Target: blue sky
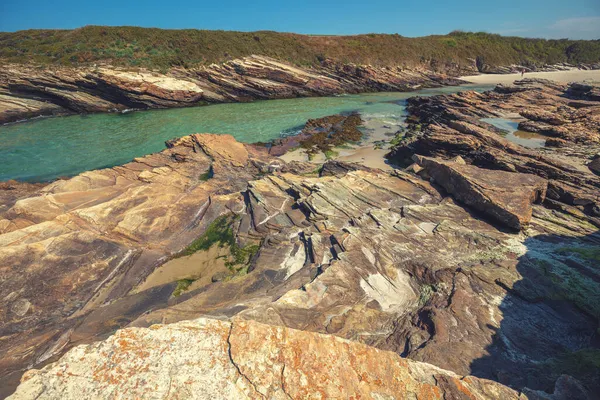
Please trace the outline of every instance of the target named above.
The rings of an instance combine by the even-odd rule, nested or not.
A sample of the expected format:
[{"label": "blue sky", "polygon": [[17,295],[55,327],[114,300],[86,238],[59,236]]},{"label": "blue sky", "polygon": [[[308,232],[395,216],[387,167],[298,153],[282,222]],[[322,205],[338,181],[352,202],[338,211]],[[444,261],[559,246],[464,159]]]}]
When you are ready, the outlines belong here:
[{"label": "blue sky", "polygon": [[174,0],[160,1],[106,0],[102,1],[74,0],[0,0],[0,31],[11,31],[34,28],[75,28],[87,25],[131,25],[148,27],[238,30],[242,31],[265,30],[320,34],[397,33],[406,36],[421,36],[431,34],[444,34],[456,29],[471,31],[484,31],[509,35],[533,37],[600,39],[600,0],[456,0],[451,2],[442,0],[415,0],[411,1],[393,0],[310,0],[302,1],[268,0],[188,1]]}]

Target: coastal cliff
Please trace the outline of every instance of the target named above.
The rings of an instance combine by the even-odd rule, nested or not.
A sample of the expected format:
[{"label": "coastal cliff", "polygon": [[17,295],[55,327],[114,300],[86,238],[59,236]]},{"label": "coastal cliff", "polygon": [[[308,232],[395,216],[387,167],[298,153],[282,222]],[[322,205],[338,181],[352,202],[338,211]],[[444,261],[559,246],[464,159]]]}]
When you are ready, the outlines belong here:
[{"label": "coastal cliff", "polygon": [[[20,384],[14,398],[72,398],[126,388],[131,398],[143,394],[136,382],[156,380],[157,392],[171,398],[196,385],[252,397],[255,391],[272,398],[320,393],[322,397],[346,397],[343,388],[394,398],[468,398],[589,399],[600,390],[598,334],[600,283],[597,266],[600,246],[600,180],[595,168],[600,140],[600,100],[596,86],[527,80],[513,86],[502,86],[483,94],[474,92],[410,99],[408,129],[400,133],[388,158],[407,169],[382,170],[333,160],[320,164],[281,160],[265,147],[238,143],[229,135],[197,134],[169,141],[165,150],[116,167],[88,172],[46,185],[7,183],[0,215],[1,300],[0,385],[7,396]],[[510,142],[502,132],[481,118],[519,118],[523,129],[543,131],[548,139],[544,148],[528,149]],[[319,122],[337,127],[343,119],[332,117],[312,122],[304,134],[319,135]],[[108,371],[105,354],[136,360]],[[322,364],[331,351],[350,362]],[[322,374],[316,382],[302,379],[301,372]],[[200,350],[192,355],[185,347],[193,343]]]}]

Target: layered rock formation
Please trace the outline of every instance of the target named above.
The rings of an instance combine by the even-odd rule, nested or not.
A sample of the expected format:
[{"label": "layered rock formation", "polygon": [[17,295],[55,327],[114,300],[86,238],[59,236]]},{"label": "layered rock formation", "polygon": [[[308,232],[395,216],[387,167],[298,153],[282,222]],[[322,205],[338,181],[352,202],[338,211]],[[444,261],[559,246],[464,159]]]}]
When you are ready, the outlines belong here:
[{"label": "layered rock formation", "polygon": [[[567,85],[538,79],[525,79],[510,87],[500,86],[493,91],[484,93],[464,92],[453,95],[409,99],[408,106],[414,123],[403,141],[388,156],[390,160],[400,165],[407,165],[412,162],[413,154],[449,157],[462,156],[468,163],[485,168],[538,175],[548,179],[547,204],[553,204],[576,214],[585,213],[595,225],[600,224],[600,179],[592,174],[595,156],[600,150],[600,101],[596,96],[597,86],[575,84]],[[480,120],[487,117],[518,118],[520,130],[541,133],[547,138],[545,148],[534,150],[517,145],[502,137],[498,129]]]},{"label": "layered rock formation", "polygon": [[546,180],[537,176],[529,174],[523,174],[501,171],[491,171],[466,164],[460,156],[454,161],[446,161],[415,155],[414,158],[430,177],[432,181],[437,183],[461,202],[488,215],[499,223],[514,229],[519,230],[529,223],[531,219],[533,202],[540,202],[544,200],[547,187]]},{"label": "layered rock formation", "polygon": [[58,362],[39,371],[30,370],[23,379],[23,383],[10,399],[142,398],[147,399],[250,399],[369,398],[399,399],[486,398],[519,399],[518,393],[500,384],[472,377],[463,377],[430,365],[400,358],[397,354],[378,350],[368,346],[331,336],[317,334],[241,320],[230,322],[207,319],[199,319],[175,324],[121,330],[104,342],[73,349]]},{"label": "layered rock formation", "polygon": [[475,61],[479,72],[490,74],[500,74],[521,73],[522,71],[529,72],[544,72],[567,71],[575,69],[589,70],[600,69],[600,63],[592,63],[575,65],[567,63],[561,63],[549,65],[536,66],[534,65],[520,65],[516,64],[508,65],[490,65],[485,62],[485,59],[479,59]]},{"label": "layered rock formation", "polygon": [[135,71],[85,67],[79,68],[51,67],[41,68],[15,64],[5,65],[0,72],[0,123],[10,122],[41,115],[55,115],[76,113],[191,106],[212,103],[247,101],[258,99],[269,99],[328,95],[372,91],[407,91],[419,88],[460,84],[460,80],[423,69],[384,68],[328,62],[317,68],[300,68],[267,57],[251,56],[246,58],[194,69],[174,69],[165,74],[143,70]]},{"label": "layered rock formation", "polygon": [[[249,180],[268,169],[262,161],[266,156],[266,151],[242,145],[229,136],[205,135],[184,138],[170,144],[171,148],[163,152],[138,159],[121,167],[88,172],[68,180],[60,180],[34,192],[10,190],[12,203],[0,211],[0,264],[3,278],[0,287],[3,297],[1,303],[2,358],[0,369],[4,378],[19,366],[32,365],[47,359],[79,335],[73,331],[96,307],[126,295],[171,254],[178,252],[204,231],[213,218],[226,211],[231,196],[237,199]],[[175,285],[166,288],[151,290],[136,297],[139,309],[134,314],[159,302],[166,303]],[[124,315],[115,316],[116,320],[100,318],[97,322],[109,330],[122,325]],[[84,336],[99,330],[94,328]]]},{"label": "layered rock formation", "polygon": [[[3,395],[10,393],[25,369],[43,367],[74,346],[103,339],[123,327],[141,328],[120,331],[105,342],[75,349],[59,362],[25,375],[16,398],[75,396],[127,388],[133,398],[147,389],[140,381],[156,381],[156,394],[187,396],[181,385],[197,385],[231,394],[302,397],[320,391],[322,397],[347,397],[343,389],[373,395],[461,398],[589,398],[600,390],[598,373],[600,301],[598,198],[599,179],[586,164],[594,151],[598,108],[591,89],[567,98],[564,84],[531,82],[488,94],[467,93],[409,101],[413,124],[405,140],[392,153],[396,162],[409,164],[415,152],[421,165],[389,173],[359,165],[330,162],[323,165],[284,162],[269,155],[267,148],[240,144],[227,135],[193,135],[167,143],[168,149],[116,168],[89,172],[45,186],[24,188],[10,196],[11,205],[0,211],[0,281],[2,322],[0,348]],[[517,111],[538,115],[536,122],[550,125],[549,117],[563,119],[564,146],[540,151],[517,147],[479,118]],[[109,353],[124,370],[112,373],[104,360]],[[234,322],[186,321],[208,316]],[[514,389],[471,377],[460,378],[453,374],[491,379]],[[333,351],[341,360],[324,362]],[[118,362],[119,357],[133,359],[130,364]],[[402,360],[399,356],[432,365]]]}]

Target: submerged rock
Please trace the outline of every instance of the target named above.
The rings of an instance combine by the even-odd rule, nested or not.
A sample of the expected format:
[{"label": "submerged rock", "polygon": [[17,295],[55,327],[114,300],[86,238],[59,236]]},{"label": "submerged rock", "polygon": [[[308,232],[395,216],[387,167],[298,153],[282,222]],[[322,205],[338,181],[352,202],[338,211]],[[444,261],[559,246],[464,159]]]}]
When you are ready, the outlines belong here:
[{"label": "submerged rock", "polygon": [[362,123],[361,117],[357,114],[343,115],[337,114],[316,119],[308,120],[306,124],[299,134],[280,139],[274,141],[269,150],[269,153],[274,156],[280,156],[293,149],[300,147],[304,148],[309,155],[313,155],[318,152],[326,152],[337,146],[350,142],[357,142],[362,138],[363,134],[358,128]]}]

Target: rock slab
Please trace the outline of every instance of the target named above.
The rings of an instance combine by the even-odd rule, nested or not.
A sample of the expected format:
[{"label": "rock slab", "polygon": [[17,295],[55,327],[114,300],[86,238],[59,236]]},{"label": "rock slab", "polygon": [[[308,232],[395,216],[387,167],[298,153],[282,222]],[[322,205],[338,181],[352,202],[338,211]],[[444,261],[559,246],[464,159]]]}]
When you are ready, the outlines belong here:
[{"label": "rock slab", "polygon": [[543,201],[547,188],[547,180],[534,175],[495,170],[489,170],[453,161],[447,161],[420,156],[415,156],[415,160],[421,167],[425,168],[433,180],[454,196],[457,200],[478,210],[510,228],[520,229],[531,221],[533,203]]},{"label": "rock slab", "polygon": [[58,361],[40,370],[31,370],[24,375],[20,386],[9,399],[80,399],[84,398],[207,399],[314,399],[335,398],[398,399],[487,398],[518,399],[518,392],[495,382],[468,376],[463,377],[428,364],[404,359],[394,353],[336,337],[235,319],[231,322],[203,318],[169,325],[157,325],[146,328],[130,328],[121,330],[103,342],[75,347]]}]

